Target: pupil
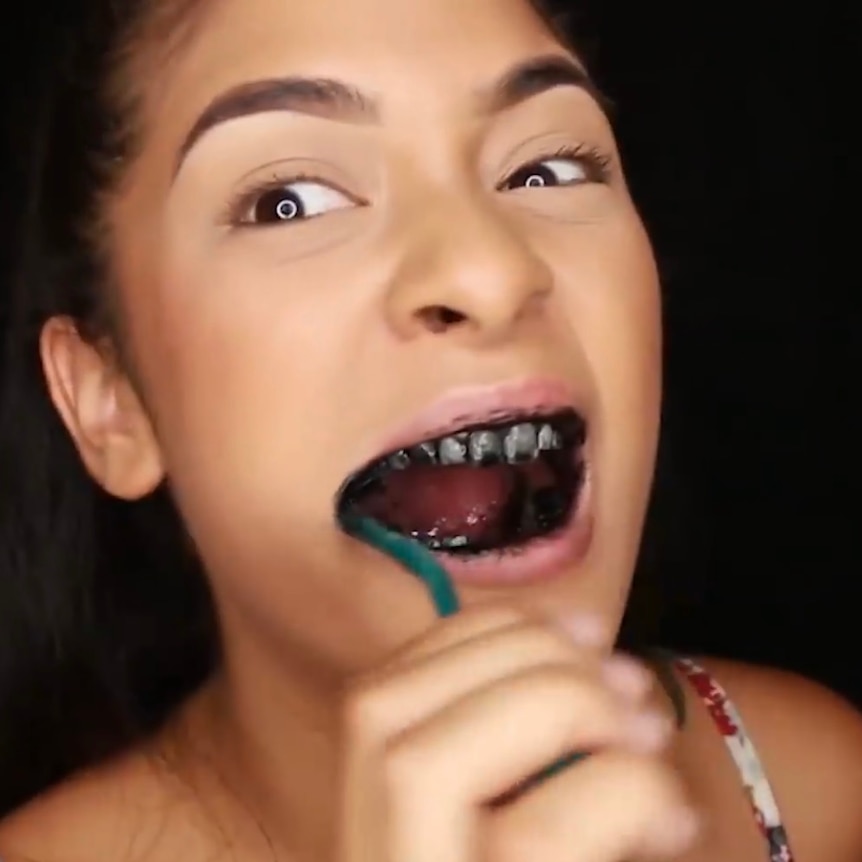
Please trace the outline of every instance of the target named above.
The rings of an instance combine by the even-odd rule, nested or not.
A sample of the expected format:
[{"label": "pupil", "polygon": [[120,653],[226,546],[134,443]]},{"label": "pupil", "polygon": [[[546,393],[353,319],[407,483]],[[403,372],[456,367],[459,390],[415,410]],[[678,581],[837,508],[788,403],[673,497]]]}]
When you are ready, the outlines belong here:
[{"label": "pupil", "polygon": [[283,189],[275,189],[263,195],[260,199],[256,208],[256,220],[260,222],[285,221],[295,220],[303,215],[302,205],[297,196]]}]

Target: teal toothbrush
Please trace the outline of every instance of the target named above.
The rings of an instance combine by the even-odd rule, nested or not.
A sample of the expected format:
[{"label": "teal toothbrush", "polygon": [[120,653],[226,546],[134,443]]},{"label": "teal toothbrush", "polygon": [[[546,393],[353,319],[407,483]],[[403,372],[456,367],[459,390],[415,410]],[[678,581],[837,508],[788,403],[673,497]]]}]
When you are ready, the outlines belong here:
[{"label": "teal toothbrush", "polygon": [[[448,574],[432,554],[418,542],[386,529],[375,520],[368,518],[348,518],[342,520],[342,524],[348,533],[396,560],[424,584],[439,616],[448,617],[458,612],[460,608],[458,598]],[[528,781],[526,786],[531,786],[555,775],[587,755],[575,753],[567,756],[554,763]]]},{"label": "teal toothbrush", "polygon": [[368,518],[352,518],[343,523],[349,533],[394,559],[423,582],[440,617],[447,617],[457,613],[460,609],[458,598],[447,573],[431,553],[418,542],[386,529],[375,520]]}]

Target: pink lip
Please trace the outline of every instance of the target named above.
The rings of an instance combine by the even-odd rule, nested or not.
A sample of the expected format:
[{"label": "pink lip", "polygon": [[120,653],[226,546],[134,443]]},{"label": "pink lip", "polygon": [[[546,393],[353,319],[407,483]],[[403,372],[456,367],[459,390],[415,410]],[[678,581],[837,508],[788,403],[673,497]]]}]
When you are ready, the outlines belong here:
[{"label": "pink lip", "polygon": [[473,424],[492,422],[497,415],[502,418],[514,412],[541,412],[576,407],[575,392],[561,381],[548,378],[528,378],[495,385],[462,387],[451,391],[424,409],[404,425],[385,437],[379,453],[387,453],[411,446],[421,441],[443,436]]},{"label": "pink lip", "polygon": [[[410,447],[423,440],[444,436],[470,425],[490,422],[516,412],[539,413],[577,407],[579,403],[572,388],[561,381],[550,378],[526,378],[496,385],[463,387],[451,391],[424,409],[404,425],[385,437],[379,452],[387,453]],[[550,538],[532,542],[522,553],[503,555],[489,554],[469,559],[460,559],[455,555],[442,553],[435,556],[455,581],[464,585],[493,587],[523,585],[551,579],[562,574],[564,567],[581,559],[589,548],[593,530],[592,494],[593,480],[588,458],[587,473],[578,503],[568,524]]]}]

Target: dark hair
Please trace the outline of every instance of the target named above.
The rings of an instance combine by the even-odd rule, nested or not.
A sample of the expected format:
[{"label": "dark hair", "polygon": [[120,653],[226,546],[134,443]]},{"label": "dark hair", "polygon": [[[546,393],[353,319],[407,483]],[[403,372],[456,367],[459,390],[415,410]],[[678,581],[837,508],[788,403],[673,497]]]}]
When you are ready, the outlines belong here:
[{"label": "dark hair", "polygon": [[42,372],[38,344],[42,325],[54,315],[69,315],[86,338],[117,340],[116,320],[109,306],[109,275],[98,234],[100,205],[134,146],[135,135],[129,133],[130,105],[116,85],[117,69],[132,56],[135,39],[158,11],[171,6],[175,18],[160,23],[174,33],[179,14],[195,4],[146,0],[58,0],[29,34],[15,29],[15,38],[38,47],[16,81],[19,103],[5,106],[12,146],[3,183],[5,204],[26,202],[21,211],[7,214],[4,226],[14,260],[5,263],[9,293],[0,309],[0,640],[0,816],[76,770],[102,761],[157,728],[180,702],[204,680],[217,658],[216,630],[208,587],[167,491],[163,487],[143,501],[128,503],[108,497],[88,476],[50,400]]},{"label": "dark hair", "polygon": [[50,24],[35,21],[27,43],[39,46],[17,85],[27,98],[10,105],[9,131],[15,130],[4,189],[5,203],[25,201],[23,211],[6,215],[7,235],[17,257],[4,268],[10,275],[0,323],[2,330],[0,401],[0,816],[71,772],[112,755],[158,726],[177,703],[206,676],[215,655],[214,625],[207,587],[168,494],[163,488],[141,502],[127,503],[109,497],[89,478],[49,398],[40,363],[38,341],[43,323],[54,315],[69,315],[89,340],[112,336],[107,269],[94,237],[100,199],[133,144],[117,96],[109,91],[122,49],[131,43],[154,4],[149,0],[109,0],[81,4],[56,2]]}]

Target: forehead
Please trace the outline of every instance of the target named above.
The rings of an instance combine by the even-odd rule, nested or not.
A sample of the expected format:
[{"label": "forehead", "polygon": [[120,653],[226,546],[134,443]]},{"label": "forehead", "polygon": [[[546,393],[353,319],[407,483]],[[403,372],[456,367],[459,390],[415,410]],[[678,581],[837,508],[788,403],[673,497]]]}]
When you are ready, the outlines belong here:
[{"label": "forehead", "polygon": [[188,123],[196,113],[220,93],[245,82],[288,74],[342,79],[378,96],[396,112],[399,104],[413,108],[451,105],[523,58],[560,49],[558,44],[528,0],[303,0],[220,0],[206,6],[192,38],[184,44],[160,82],[158,98],[161,117]]}]

